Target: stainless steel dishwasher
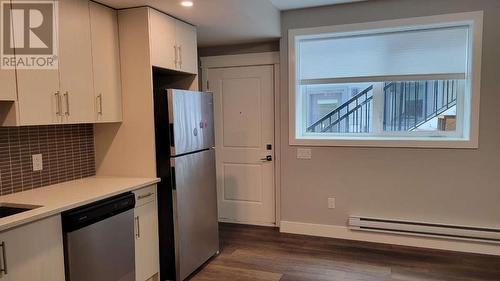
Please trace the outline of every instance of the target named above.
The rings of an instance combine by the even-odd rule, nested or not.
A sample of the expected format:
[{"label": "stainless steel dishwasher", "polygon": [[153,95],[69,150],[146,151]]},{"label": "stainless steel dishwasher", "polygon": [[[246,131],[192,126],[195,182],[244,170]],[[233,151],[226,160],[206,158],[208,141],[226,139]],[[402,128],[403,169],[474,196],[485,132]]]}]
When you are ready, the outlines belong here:
[{"label": "stainless steel dishwasher", "polygon": [[66,276],[66,281],[135,281],[134,213],[135,199],[133,193],[127,193],[69,211],[62,214],[62,220],[64,236]]}]

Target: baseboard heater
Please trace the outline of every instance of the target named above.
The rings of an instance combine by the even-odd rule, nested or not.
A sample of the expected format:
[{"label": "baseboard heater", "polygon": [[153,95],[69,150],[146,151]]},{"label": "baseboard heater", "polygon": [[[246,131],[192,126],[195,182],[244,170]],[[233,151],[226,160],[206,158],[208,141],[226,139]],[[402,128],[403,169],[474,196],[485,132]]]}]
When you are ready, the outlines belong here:
[{"label": "baseboard heater", "polygon": [[431,223],[409,221],[386,219],[354,216],[350,216],[348,224],[351,230],[367,231],[388,233],[429,237],[455,239],[481,242],[496,243],[500,243],[500,228],[494,228],[473,227],[465,226]]}]

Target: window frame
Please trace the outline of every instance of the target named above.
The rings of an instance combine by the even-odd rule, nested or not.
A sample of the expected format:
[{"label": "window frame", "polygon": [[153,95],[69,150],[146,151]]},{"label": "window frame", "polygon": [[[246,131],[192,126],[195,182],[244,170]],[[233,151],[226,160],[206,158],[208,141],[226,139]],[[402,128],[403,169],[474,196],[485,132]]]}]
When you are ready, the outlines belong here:
[{"label": "window frame", "polygon": [[[483,16],[483,11],[470,12],[401,19],[307,28],[293,29],[288,30],[288,63],[289,81],[288,85],[289,111],[289,145],[317,146],[344,146],[367,147],[417,147],[440,148],[478,148],[479,134],[479,114],[481,63]],[[305,109],[302,105],[303,100],[297,99],[299,92],[296,51],[298,44],[298,39],[302,36],[322,38],[328,35],[359,35],[395,31],[404,31],[419,30],[425,28],[453,27],[460,25],[468,25],[470,31],[469,40],[468,67],[465,79],[465,91],[468,91],[467,100],[461,102],[470,106],[462,106],[463,110],[457,105],[457,110],[462,112],[462,116],[457,115],[457,119],[468,115],[468,120],[461,120],[463,131],[450,134],[439,132],[439,138],[431,132],[425,132],[421,134],[412,131],[412,136],[403,136],[399,133],[386,132],[381,136],[357,133],[353,135],[345,134],[308,133],[304,136],[301,122],[297,122],[298,110],[304,114]],[[362,82],[362,77],[337,79],[347,82]],[[423,80],[431,77],[424,74],[422,78],[417,75],[415,79]]]}]

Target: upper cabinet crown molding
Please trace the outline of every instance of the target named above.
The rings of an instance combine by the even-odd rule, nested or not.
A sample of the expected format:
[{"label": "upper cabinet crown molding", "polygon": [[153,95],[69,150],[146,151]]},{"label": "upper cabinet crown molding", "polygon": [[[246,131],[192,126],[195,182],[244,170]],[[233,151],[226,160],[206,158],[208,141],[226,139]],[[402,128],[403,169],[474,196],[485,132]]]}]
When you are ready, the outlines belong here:
[{"label": "upper cabinet crown molding", "polygon": [[198,74],[197,42],[196,27],[176,19],[156,10],[149,8],[149,31],[151,55],[151,64],[156,67],[183,72],[191,74]]}]

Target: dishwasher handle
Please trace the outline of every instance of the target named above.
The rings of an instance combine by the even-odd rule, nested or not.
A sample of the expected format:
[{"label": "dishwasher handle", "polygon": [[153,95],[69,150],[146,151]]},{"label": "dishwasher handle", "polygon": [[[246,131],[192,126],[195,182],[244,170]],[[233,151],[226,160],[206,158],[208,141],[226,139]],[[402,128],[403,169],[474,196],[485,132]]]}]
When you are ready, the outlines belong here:
[{"label": "dishwasher handle", "polygon": [[75,209],[62,213],[62,227],[64,233],[72,232],[103,220],[127,211],[135,207],[135,195],[130,192],[106,199]]}]

